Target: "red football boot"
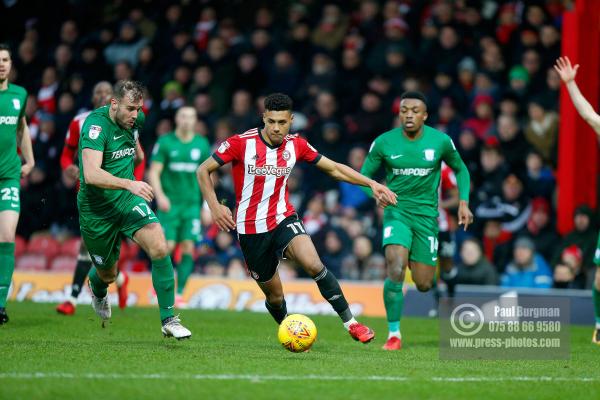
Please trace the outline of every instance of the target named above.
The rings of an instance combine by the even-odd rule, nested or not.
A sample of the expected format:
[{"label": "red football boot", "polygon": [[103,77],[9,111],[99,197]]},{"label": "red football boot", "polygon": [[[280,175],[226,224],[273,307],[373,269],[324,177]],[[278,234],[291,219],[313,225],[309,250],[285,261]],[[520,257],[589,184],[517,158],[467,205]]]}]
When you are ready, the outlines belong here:
[{"label": "red football boot", "polygon": [[125,308],[127,304],[128,292],[128,288],[129,278],[126,272],[124,271],[120,271],[120,274],[122,274],[124,279],[122,284],[118,287],[118,304],[120,309],[124,309]]},{"label": "red football boot", "polygon": [[69,301],[65,301],[57,306],[56,309],[57,312],[64,315],[74,315],[76,310],[76,306],[72,303]]},{"label": "red football boot", "polygon": [[353,339],[359,341],[363,343],[368,343],[374,339],[375,335],[374,331],[368,327],[359,323],[355,323],[349,326],[349,332]]},{"label": "red football boot", "polygon": [[389,338],[388,339],[383,347],[384,350],[388,350],[391,351],[396,350],[400,350],[402,347],[402,339],[396,336],[393,336]]}]

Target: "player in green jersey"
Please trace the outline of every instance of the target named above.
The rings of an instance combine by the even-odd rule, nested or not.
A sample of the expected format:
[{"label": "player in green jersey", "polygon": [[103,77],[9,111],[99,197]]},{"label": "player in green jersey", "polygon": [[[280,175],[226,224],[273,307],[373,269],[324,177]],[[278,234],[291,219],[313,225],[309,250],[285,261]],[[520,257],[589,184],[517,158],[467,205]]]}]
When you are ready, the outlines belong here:
[{"label": "player in green jersey", "polygon": [[456,173],[460,199],[458,213],[459,222],[466,229],[473,220],[473,216],[468,207],[470,180],[469,174],[452,141],[447,135],[424,124],[427,117],[426,99],[420,92],[406,92],[401,96],[400,111],[400,127],[381,134],[373,143],[361,171],[366,177],[373,177],[383,164],[386,172],[386,185],[398,196],[396,205],[385,208],[383,223],[383,242],[388,276],[384,284],[384,302],[388,321],[389,335],[384,350],[397,350],[401,348],[400,320],[404,301],[402,290],[406,266],[410,267],[413,279],[419,291],[427,291],[431,288],[438,260],[438,188],[440,181],[440,172],[442,160]]},{"label": "player in green jersey", "polygon": [[[576,75],[579,65],[572,66],[568,57],[562,57],[556,60],[555,68],[567,88],[572,101],[581,117],[589,124],[599,137],[600,135],[600,115],[596,113],[591,105],[581,93],[575,81]],[[600,345],[600,234],[599,234],[597,246],[595,251],[594,262],[597,265],[593,287],[593,297],[595,317],[595,327],[592,339],[593,343]]]},{"label": "player in green jersey", "polygon": [[[25,114],[27,95],[26,89],[8,82],[12,64],[11,53],[8,46],[0,44],[0,325],[7,323],[9,319],[5,308],[14,269],[15,234],[20,212],[20,178],[28,175],[34,166],[34,160],[30,136]],[[22,164],[17,152],[17,145],[26,163]]]},{"label": "player in green jersey", "polygon": [[136,181],[133,173],[138,131],[145,119],[141,109],[143,102],[143,87],[135,81],[119,81],[116,86],[109,105],[94,110],[86,119],[83,125],[79,144],[80,174],[81,185],[77,200],[80,217],[81,234],[91,256],[94,266],[90,269],[89,276],[93,308],[104,323],[112,316],[107,291],[108,285],[116,279],[121,239],[126,236],[132,239],[148,254],[152,261],[152,282],[157,295],[163,335],[179,339],[191,337],[191,332],[181,325],[179,318],[174,315],[174,273],[163,230],[157,218],[146,202],[153,200],[154,194],[151,186],[141,181]]},{"label": "player in green jersey", "polygon": [[182,259],[177,268],[177,288],[175,304],[179,309],[187,307],[182,297],[186,283],[194,267],[193,254],[195,244],[200,238],[200,216],[202,204],[201,192],[196,177],[195,172],[199,165],[210,156],[210,146],[207,139],[194,133],[197,120],[195,108],[190,107],[182,107],[177,112],[175,117],[176,127],[175,131],[162,136],[158,140],[153,150],[152,161],[148,176],[155,193],[158,210],[157,215],[165,231],[169,252],[172,253],[177,243],[181,246]]}]

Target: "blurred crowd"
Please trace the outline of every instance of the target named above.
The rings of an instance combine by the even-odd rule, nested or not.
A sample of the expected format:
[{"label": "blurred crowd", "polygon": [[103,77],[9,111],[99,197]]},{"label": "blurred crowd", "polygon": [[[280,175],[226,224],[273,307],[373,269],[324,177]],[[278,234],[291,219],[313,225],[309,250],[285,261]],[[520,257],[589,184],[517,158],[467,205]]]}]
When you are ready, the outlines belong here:
[{"label": "blurred crowd", "polygon": [[[593,270],[592,258],[597,233],[595,211],[583,206],[576,210],[573,231],[561,238],[555,229],[559,77],[552,67],[561,50],[561,15],[568,1],[373,0],[333,1],[304,0],[280,2],[250,1],[181,1],[39,2],[35,18],[25,1],[5,2],[0,33],[13,49],[13,81],[29,90],[27,113],[34,142],[36,168],[23,184],[21,221],[17,232],[25,238],[44,230],[58,236],[78,235],[75,182],[61,172],[58,161],[69,122],[77,113],[90,108],[91,87],[100,80],[136,79],[147,87],[144,108],[148,119],[140,139],[148,155],[157,137],[172,130],[174,112],[185,103],[195,107],[198,117],[197,132],[216,146],[229,136],[259,125],[264,95],[282,91],[294,98],[294,131],[303,134],[324,156],[360,169],[373,138],[395,126],[401,92],[420,89],[428,97],[428,124],[447,133],[455,141],[472,177],[471,207],[477,222],[467,234],[456,229],[455,221],[451,224],[457,247],[455,261],[459,268],[459,283],[531,287],[590,288]],[[317,246],[325,265],[343,279],[382,280],[385,276],[385,261],[380,248],[382,214],[358,188],[334,181],[312,167],[297,167],[288,181],[290,197]],[[212,275],[245,276],[243,258],[233,235],[218,232],[206,215],[203,241],[198,244],[197,272]],[[232,179],[224,168],[218,193],[233,208]],[[300,271],[285,263],[279,269],[285,277],[302,276]]]}]

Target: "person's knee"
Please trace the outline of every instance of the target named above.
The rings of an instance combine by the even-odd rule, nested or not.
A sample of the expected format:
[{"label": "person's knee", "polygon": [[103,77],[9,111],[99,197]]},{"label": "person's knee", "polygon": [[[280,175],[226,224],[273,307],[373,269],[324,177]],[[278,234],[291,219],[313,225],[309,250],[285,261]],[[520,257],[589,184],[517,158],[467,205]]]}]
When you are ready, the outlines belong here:
[{"label": "person's knee", "polygon": [[305,269],[310,275],[310,276],[314,277],[320,273],[325,267],[321,260],[318,258],[314,258],[316,259],[311,260],[305,264]]},{"label": "person's knee", "polygon": [[[181,243],[181,250],[183,254],[193,254],[194,248],[194,243],[191,241],[185,241]],[[172,252],[172,249],[169,250]]]},{"label": "person's knee", "polygon": [[[173,252],[175,249],[176,243],[172,241],[168,241],[167,243],[167,247],[169,254],[173,253]],[[182,250],[183,252],[183,247]]]},{"label": "person's knee", "polygon": [[118,272],[117,268],[113,268],[109,270],[102,270],[98,269],[97,272],[98,275],[103,282],[107,284],[110,284],[116,281],[116,279]]},{"label": "person's knee", "polygon": [[169,249],[166,241],[164,239],[162,240],[157,240],[155,245],[150,247],[149,251],[149,255],[151,259],[161,259],[168,256],[170,253],[169,254]]},{"label": "person's knee", "polygon": [[401,282],[403,277],[404,261],[401,256],[397,255],[386,255],[386,264],[388,272],[388,278],[394,282]]},{"label": "person's knee", "polygon": [[421,280],[415,281],[416,286],[419,291],[421,292],[425,292],[429,291],[432,287],[432,280],[430,279],[428,280]]}]

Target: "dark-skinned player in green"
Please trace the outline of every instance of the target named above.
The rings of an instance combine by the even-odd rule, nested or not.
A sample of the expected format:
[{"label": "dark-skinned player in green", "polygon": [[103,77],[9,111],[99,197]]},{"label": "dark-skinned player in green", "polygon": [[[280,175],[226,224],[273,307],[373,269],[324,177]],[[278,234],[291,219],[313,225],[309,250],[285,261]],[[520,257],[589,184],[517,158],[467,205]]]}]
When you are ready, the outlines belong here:
[{"label": "dark-skinned player in green", "polygon": [[425,292],[431,289],[438,260],[438,190],[442,160],[453,169],[456,176],[460,199],[458,213],[459,223],[466,229],[473,220],[473,216],[468,206],[470,183],[469,173],[449,136],[426,125],[427,113],[426,98],[419,92],[405,92],[401,97],[399,118],[402,125],[378,136],[373,143],[361,171],[366,177],[373,177],[383,165],[386,172],[386,185],[397,194],[397,205],[385,207],[383,223],[383,243],[388,277],[385,281],[383,293],[389,329],[388,339],[383,348],[387,350],[401,350],[400,320],[404,302],[403,285],[406,267],[410,267],[413,280],[419,291]]}]

